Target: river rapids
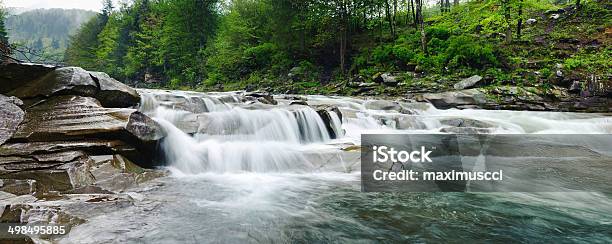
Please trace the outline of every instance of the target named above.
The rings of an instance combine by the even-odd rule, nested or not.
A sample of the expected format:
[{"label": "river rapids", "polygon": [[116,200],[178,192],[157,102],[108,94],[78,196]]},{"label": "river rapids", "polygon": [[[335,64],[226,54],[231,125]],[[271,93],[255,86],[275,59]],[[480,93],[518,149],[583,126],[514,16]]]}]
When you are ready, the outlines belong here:
[{"label": "river rapids", "polygon": [[[277,106],[246,99],[242,92],[208,93],[150,90],[143,90],[140,110],[154,118],[168,133],[161,146],[170,175],[147,186],[126,193],[136,200],[133,204],[95,218],[74,228],[62,241],[68,243],[233,243],[390,242],[564,242],[612,243],[612,196],[610,192],[475,193],[361,193],[359,144],[362,134],[425,134],[473,132],[507,134],[612,134],[612,119],[611,115],[558,112],[500,111],[484,110],[439,110],[426,103],[324,96],[275,96]],[[338,107],[342,116],[330,112],[329,121],[324,121],[317,112],[318,107]],[[457,123],[468,123],[478,128],[461,127]]]}]

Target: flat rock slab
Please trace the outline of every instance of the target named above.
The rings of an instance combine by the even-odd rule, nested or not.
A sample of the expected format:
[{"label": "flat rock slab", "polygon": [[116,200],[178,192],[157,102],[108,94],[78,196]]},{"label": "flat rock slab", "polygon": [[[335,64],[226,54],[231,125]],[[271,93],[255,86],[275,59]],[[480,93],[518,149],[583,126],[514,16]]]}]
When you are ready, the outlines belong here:
[{"label": "flat rock slab", "polygon": [[115,109],[109,108],[103,108],[95,98],[76,96],[57,96],[26,110],[27,114],[24,122],[19,128],[12,139],[31,141],[53,141],[71,139],[79,139],[104,134],[111,135],[123,131],[127,124],[129,116],[136,110],[132,109],[119,108]]}]

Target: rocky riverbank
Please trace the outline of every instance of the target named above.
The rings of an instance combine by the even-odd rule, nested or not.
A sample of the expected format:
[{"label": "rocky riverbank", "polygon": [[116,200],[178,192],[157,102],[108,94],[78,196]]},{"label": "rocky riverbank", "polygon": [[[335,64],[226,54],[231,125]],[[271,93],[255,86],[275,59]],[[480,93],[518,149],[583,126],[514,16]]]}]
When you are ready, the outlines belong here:
[{"label": "rocky riverbank", "polygon": [[[110,201],[115,203],[128,202],[129,196],[120,194],[125,190],[157,177],[164,175],[163,171],[151,169],[161,163],[161,155],[157,154],[158,143],[165,136],[164,132],[154,120],[136,110],[141,98],[135,90],[101,73],[89,72],[77,67],[54,67],[36,64],[21,64],[14,63],[0,66],[0,204],[2,211],[0,223],[52,223],[74,225],[82,222],[87,209],[98,208],[94,203]],[[71,206],[81,210],[80,214],[72,215],[66,206]],[[22,239],[27,242],[32,240]]]}]

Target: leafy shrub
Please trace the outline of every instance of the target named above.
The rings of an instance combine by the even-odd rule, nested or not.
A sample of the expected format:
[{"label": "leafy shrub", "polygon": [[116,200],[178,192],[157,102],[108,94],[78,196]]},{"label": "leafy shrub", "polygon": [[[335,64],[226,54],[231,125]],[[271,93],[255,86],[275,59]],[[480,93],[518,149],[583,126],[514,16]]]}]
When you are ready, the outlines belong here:
[{"label": "leafy shrub", "polygon": [[263,43],[263,44],[256,46],[248,48],[244,51],[244,58],[246,58],[250,66],[255,69],[267,67],[272,63],[272,57],[276,54],[277,50],[276,44],[268,43]]},{"label": "leafy shrub", "polygon": [[382,45],[384,46],[379,46],[374,49],[372,53],[372,59],[375,63],[380,64],[385,64],[389,63],[394,60],[393,59],[393,49],[391,45]]},{"label": "leafy shrub", "polygon": [[465,35],[458,36],[453,36],[448,39],[448,47],[446,51],[446,62],[452,67],[468,67],[481,69],[487,66],[496,66],[498,63],[497,59],[490,44],[481,43],[473,37]]},{"label": "leafy shrub", "polygon": [[432,28],[428,28],[425,30],[427,39],[431,39],[436,38],[442,40],[447,40],[451,35],[450,31],[446,29],[441,28],[431,27]]},{"label": "leafy shrub", "polygon": [[447,43],[444,41],[435,37],[430,39],[427,45],[428,45],[428,50],[429,52],[434,54],[441,53],[445,52],[445,51],[447,47]]},{"label": "leafy shrub", "polygon": [[395,45],[392,50],[393,55],[396,60],[405,63],[411,62],[414,58],[415,54],[413,50],[404,45]]}]

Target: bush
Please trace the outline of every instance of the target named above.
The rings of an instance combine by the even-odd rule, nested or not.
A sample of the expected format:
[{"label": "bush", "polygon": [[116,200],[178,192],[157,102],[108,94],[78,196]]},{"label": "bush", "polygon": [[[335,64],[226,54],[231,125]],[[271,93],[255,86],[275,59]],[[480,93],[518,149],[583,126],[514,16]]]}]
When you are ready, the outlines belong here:
[{"label": "bush", "polygon": [[387,64],[393,61],[393,48],[389,45],[382,45],[384,46],[379,46],[374,49],[372,53],[372,61],[373,61],[377,64]]},{"label": "bush", "polygon": [[497,66],[498,62],[491,45],[486,43],[482,43],[470,36],[465,35],[453,36],[448,39],[448,47],[446,51],[446,61],[450,67],[467,67],[481,69],[488,66]]},{"label": "bush", "polygon": [[441,28],[431,27],[432,28],[428,28],[425,30],[427,39],[431,39],[436,38],[442,40],[447,40],[451,35],[450,31],[446,29]]},{"label": "bush", "polygon": [[243,54],[244,58],[248,60],[248,63],[251,68],[258,69],[262,68],[269,67],[272,62],[273,58],[277,52],[277,48],[274,44],[270,43],[264,43],[257,46],[251,47],[246,49]]},{"label": "bush", "polygon": [[433,54],[444,53],[447,48],[447,43],[444,41],[435,37],[430,39],[427,45],[428,49],[429,52]]},{"label": "bush", "polygon": [[405,63],[411,62],[414,58],[415,54],[413,50],[404,45],[395,45],[392,50],[392,53],[395,59],[398,61]]}]

